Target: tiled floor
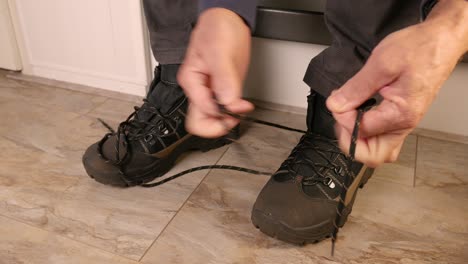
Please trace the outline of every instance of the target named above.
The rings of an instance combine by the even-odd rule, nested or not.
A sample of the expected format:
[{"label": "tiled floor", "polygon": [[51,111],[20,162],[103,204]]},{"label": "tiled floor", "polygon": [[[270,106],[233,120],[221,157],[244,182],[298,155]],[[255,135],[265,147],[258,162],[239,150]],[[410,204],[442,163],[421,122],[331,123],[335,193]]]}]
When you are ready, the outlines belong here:
[{"label": "tiled floor", "polygon": [[[412,135],[408,138],[397,163],[379,168],[371,181],[359,194],[351,217],[341,232],[335,258],[329,256],[330,240],[303,247],[293,246],[267,237],[254,228],[250,222],[250,209],[256,197],[268,178],[227,171],[198,172],[153,189],[134,188],[122,189],[103,186],[89,179],[81,165],[81,155],[88,145],[98,140],[106,131],[95,118],[99,117],[115,125],[130,113],[134,104],[100,95],[93,95],[6,78],[6,72],[0,71],[0,209],[0,264],[31,263],[46,264],[71,263],[293,263],[468,263],[468,145],[444,141]],[[169,174],[200,164],[230,164],[271,171],[276,169],[299,139],[299,135],[257,125],[249,125],[239,142],[208,153],[189,153]],[[255,115],[268,120],[285,122],[291,126],[304,128],[303,116],[258,109]]]}]

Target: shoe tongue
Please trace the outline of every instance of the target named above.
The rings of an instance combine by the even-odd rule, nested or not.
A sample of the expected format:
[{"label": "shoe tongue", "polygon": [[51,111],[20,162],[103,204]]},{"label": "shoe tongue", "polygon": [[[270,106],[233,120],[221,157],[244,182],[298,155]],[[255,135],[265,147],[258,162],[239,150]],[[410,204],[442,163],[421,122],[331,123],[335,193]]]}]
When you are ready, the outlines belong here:
[{"label": "shoe tongue", "polygon": [[317,94],[316,96],[314,108],[313,119],[311,130],[313,132],[331,139],[336,139],[335,131],[334,129],[335,121],[332,115],[328,110],[326,106],[326,99],[322,96]]},{"label": "shoe tongue", "polygon": [[180,64],[170,64],[168,65],[162,65],[161,67],[160,80],[157,82],[148,95],[148,101],[155,105],[163,114],[167,114],[182,97],[184,97],[184,94],[181,88],[177,83],[177,74]]}]

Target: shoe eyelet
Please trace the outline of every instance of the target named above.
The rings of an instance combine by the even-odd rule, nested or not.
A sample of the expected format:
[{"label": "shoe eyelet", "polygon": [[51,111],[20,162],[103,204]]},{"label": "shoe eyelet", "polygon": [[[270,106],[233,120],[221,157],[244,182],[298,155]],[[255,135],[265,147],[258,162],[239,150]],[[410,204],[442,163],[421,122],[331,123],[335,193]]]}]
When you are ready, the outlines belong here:
[{"label": "shoe eyelet", "polygon": [[147,143],[153,139],[153,135],[151,134],[149,134],[144,137],[144,141]]},{"label": "shoe eyelet", "polygon": [[324,183],[326,185],[330,188],[333,189],[336,187],[335,182],[334,184],[333,179],[328,177],[329,178],[325,178]]},{"label": "shoe eyelet", "polygon": [[333,171],[338,175],[342,175],[343,169],[342,167],[334,167]]}]

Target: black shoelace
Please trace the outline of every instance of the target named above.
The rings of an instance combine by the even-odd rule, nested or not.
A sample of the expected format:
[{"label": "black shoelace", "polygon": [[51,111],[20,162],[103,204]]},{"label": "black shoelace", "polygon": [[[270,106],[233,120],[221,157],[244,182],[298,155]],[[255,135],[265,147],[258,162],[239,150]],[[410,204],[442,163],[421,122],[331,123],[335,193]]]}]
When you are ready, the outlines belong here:
[{"label": "black shoelace", "polygon": [[[340,223],[344,208],[345,208],[345,200],[349,186],[352,184],[356,176],[352,173],[346,173],[342,190],[340,194],[339,201],[338,205],[336,209],[337,214],[334,223],[334,230],[332,234],[332,239],[331,256],[334,256],[335,245],[339,228],[338,223]],[[356,144],[358,137],[361,121],[364,113],[371,109],[376,103],[376,99],[369,99],[357,108],[357,114],[353,130],[352,132],[350,145],[349,150],[349,168],[355,160]]]},{"label": "black shoelace", "polygon": [[[128,145],[128,141],[137,137],[144,136],[150,133],[154,133],[153,129],[157,127],[154,124],[144,121],[132,119],[140,109],[135,108],[135,112],[130,115],[126,120],[120,124],[117,133],[116,149],[117,153],[117,165],[121,165],[127,156],[126,152],[123,158],[120,158],[119,139],[123,137],[124,146]],[[260,171],[237,166],[225,165],[205,165],[188,169],[159,181],[152,183],[141,184],[140,186],[146,188],[150,188],[158,186],[176,179],[182,176],[196,171],[217,169],[238,171],[256,175],[273,175],[273,173]],[[222,114],[229,115],[243,121],[260,124],[281,129],[306,134],[301,140],[301,143],[295,148],[290,156],[295,157],[294,153],[300,153],[300,149],[306,147],[313,147],[316,151],[320,151],[311,141],[307,139],[310,133],[306,131],[277,124],[242,115],[232,113],[221,106],[220,110]],[[346,173],[336,210],[336,217],[334,223],[334,229],[331,235],[332,241],[331,254],[333,257],[339,228],[338,224],[341,220],[342,215],[345,208],[345,200],[347,193],[349,187],[355,179],[355,175],[351,173]],[[374,99],[369,99],[357,109],[357,114],[351,139],[348,159],[350,168],[355,159],[356,144],[361,121],[364,113],[374,106],[376,102]],[[319,183],[328,184],[330,179],[320,173],[320,170],[313,166],[315,175],[301,179],[301,183],[305,185],[313,185]],[[109,137],[115,133],[109,125],[102,120],[98,119],[103,125],[111,131],[101,141],[98,148],[102,156],[101,146]],[[169,119],[163,116],[156,108],[152,107],[144,110],[152,113],[161,116],[163,121]],[[294,164],[295,158],[287,163],[288,169],[295,173],[291,165]],[[323,156],[327,160],[328,164],[322,166],[335,169],[331,161]],[[306,162],[313,165],[313,161],[303,157],[299,162]],[[329,151],[342,154],[341,151],[332,148],[324,151]],[[313,140],[324,140],[319,136],[315,135]],[[130,133],[129,127],[136,129]],[[145,125],[150,126],[149,130]]]},{"label": "black shoelace", "polygon": [[[127,117],[127,119],[119,124],[117,131],[115,131],[105,122],[101,118],[97,120],[104,125],[110,132],[105,135],[98,145],[98,152],[103,158],[109,161],[110,159],[106,158],[103,152],[102,148],[104,144],[111,136],[116,135],[115,150],[115,161],[111,161],[115,164],[119,166],[121,171],[123,171],[123,167],[128,160],[129,154],[129,141],[156,135],[158,138],[164,134],[173,133],[177,130],[171,118],[161,113],[159,109],[155,107],[152,103],[145,99],[142,107],[135,107],[134,112]],[[155,118],[159,118],[158,122],[150,122]],[[124,148],[123,156],[121,155],[122,147]]]},{"label": "black shoelace", "polygon": [[[292,151],[289,157],[285,161],[275,175],[287,173],[288,177],[305,186],[312,186],[320,183],[333,189],[335,182],[339,184],[337,180],[328,175],[328,172],[334,172],[337,176],[341,176],[343,170],[341,166],[335,166],[335,161],[331,159],[340,155],[346,158],[346,156],[338,147],[337,141],[317,134],[308,132],[301,139],[297,146]],[[301,166],[306,166],[314,172],[306,175],[304,175],[295,168],[301,168]],[[315,156],[306,153],[307,150],[312,150],[316,157],[320,159],[320,162],[315,161],[308,156]]]}]

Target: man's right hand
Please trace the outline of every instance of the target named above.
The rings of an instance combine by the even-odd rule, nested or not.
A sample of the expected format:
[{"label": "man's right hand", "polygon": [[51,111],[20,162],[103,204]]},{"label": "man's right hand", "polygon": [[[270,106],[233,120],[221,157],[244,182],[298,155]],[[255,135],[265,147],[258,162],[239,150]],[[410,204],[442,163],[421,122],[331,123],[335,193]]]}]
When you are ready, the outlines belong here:
[{"label": "man's right hand", "polygon": [[213,138],[222,136],[238,124],[238,120],[229,116],[220,114],[218,104],[224,105],[228,111],[241,114],[253,110],[253,105],[241,98],[243,82],[248,68],[250,56],[251,38],[250,30],[240,16],[230,10],[221,8],[211,8],[202,13],[192,34],[186,57],[178,75],[178,80],[190,101],[190,104],[186,120],[186,129],[192,134],[204,137]]}]

